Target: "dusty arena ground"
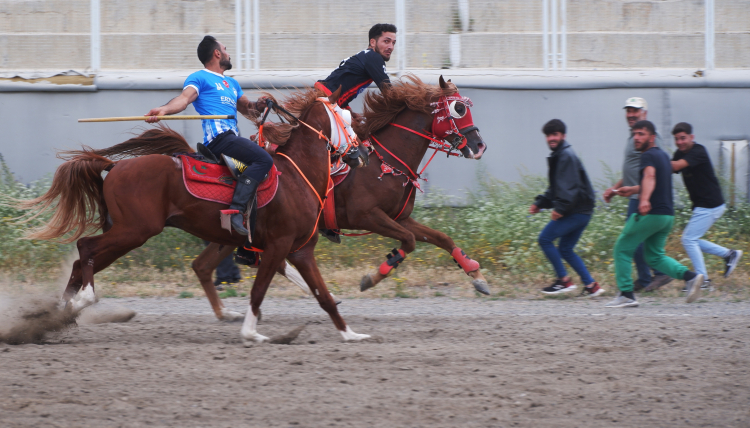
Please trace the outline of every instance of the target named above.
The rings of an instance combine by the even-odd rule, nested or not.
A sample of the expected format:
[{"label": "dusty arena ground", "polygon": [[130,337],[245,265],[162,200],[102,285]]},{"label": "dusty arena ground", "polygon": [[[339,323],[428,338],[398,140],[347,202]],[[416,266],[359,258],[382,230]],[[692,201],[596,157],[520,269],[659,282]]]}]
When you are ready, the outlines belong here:
[{"label": "dusty arena ground", "polygon": [[[605,310],[604,301],[572,300],[382,299],[345,299],[340,309],[355,331],[377,335],[376,340],[363,343],[342,343],[338,333],[313,300],[272,298],[265,302],[260,332],[270,336],[284,334],[303,324],[307,327],[292,344],[244,347],[239,340],[240,323],[222,323],[213,318],[206,299],[133,298],[102,300],[76,327],[48,336],[42,344],[0,345],[0,413],[3,427],[124,427],[147,426],[180,427],[290,426],[527,427],[750,427],[750,302],[709,302],[687,305],[673,298],[644,298],[640,308]],[[138,313],[130,322],[95,324],[94,314],[113,314],[127,307]],[[245,311],[246,299],[226,299],[229,308]]]}]

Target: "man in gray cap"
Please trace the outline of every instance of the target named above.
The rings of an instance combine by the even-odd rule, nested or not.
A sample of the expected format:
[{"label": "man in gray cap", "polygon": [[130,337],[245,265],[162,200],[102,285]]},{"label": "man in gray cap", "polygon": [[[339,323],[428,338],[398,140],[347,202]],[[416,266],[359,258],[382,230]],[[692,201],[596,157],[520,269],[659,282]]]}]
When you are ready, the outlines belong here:
[{"label": "man in gray cap", "polygon": [[[626,120],[631,130],[625,149],[625,155],[622,170],[623,177],[613,186],[607,189],[603,195],[606,202],[610,202],[614,195],[625,196],[618,193],[618,189],[624,186],[635,186],[639,184],[640,164],[641,153],[635,149],[632,127],[636,122],[647,120],[648,106],[646,100],[640,97],[632,97],[627,99],[624,108],[626,112]],[[634,255],[638,278],[634,284],[636,292],[648,288],[646,291],[654,290],[672,281],[671,277],[655,270],[652,277],[651,270],[644,260],[643,245],[639,245]],[[638,212],[639,194],[629,196],[627,218]],[[655,145],[663,150],[665,147],[660,136],[657,133]]]}]

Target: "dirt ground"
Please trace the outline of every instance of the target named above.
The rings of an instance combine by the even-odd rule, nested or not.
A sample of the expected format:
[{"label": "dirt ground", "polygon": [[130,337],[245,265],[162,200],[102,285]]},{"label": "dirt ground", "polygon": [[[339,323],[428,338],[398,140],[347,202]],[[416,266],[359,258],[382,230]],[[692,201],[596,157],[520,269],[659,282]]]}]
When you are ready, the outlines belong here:
[{"label": "dirt ground", "polygon": [[[240,323],[221,323],[213,317],[205,298],[106,299],[86,311],[108,314],[130,308],[138,313],[130,322],[98,324],[79,322],[79,326],[48,336],[42,344],[0,345],[0,424],[4,427],[233,427],[238,426],[493,427],[750,427],[750,302],[710,302],[688,305],[671,298],[643,299],[641,308],[605,309],[603,300],[489,300],[439,298],[417,299],[349,299],[339,307],[354,331],[376,335],[377,341],[344,344],[328,318],[313,300],[271,298],[264,303],[264,317],[258,332],[272,337],[305,324],[306,328],[291,345],[267,344],[245,348],[239,340]],[[226,299],[229,308],[245,311],[246,299]]]}]

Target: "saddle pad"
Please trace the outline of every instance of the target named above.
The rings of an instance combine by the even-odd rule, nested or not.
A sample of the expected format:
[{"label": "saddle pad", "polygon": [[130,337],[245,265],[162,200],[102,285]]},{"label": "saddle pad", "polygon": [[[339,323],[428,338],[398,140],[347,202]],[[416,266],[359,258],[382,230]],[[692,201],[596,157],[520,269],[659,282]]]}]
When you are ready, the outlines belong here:
[{"label": "saddle pad", "polygon": [[[227,166],[205,163],[184,155],[179,156],[182,162],[183,180],[186,188],[190,194],[197,198],[229,205],[231,201],[236,184]],[[281,174],[274,165],[269,172],[267,178],[260,183],[257,193],[257,204],[258,208],[265,206],[274,198],[278,188],[278,178]]]}]

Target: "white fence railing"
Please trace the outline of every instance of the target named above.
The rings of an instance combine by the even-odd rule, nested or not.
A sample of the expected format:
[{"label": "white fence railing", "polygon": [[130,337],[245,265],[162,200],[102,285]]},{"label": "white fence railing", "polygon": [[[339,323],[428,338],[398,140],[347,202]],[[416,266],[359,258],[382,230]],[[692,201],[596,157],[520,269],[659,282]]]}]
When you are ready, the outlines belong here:
[{"label": "white fence railing", "polygon": [[645,0],[636,2],[617,0],[377,0],[342,2],[338,0],[276,0],[268,3],[257,0],[38,0],[32,1],[0,0],[0,9],[5,11],[0,29],[0,71],[56,69],[73,69],[82,71],[148,69],[153,70],[193,69],[199,66],[194,49],[204,34],[212,34],[228,46],[236,70],[284,70],[333,69],[340,60],[367,46],[367,31],[374,22],[393,22],[399,27],[398,42],[389,71],[413,69],[470,68],[551,70],[682,68],[750,68],[750,0],[723,0],[716,5],[713,0]]}]

